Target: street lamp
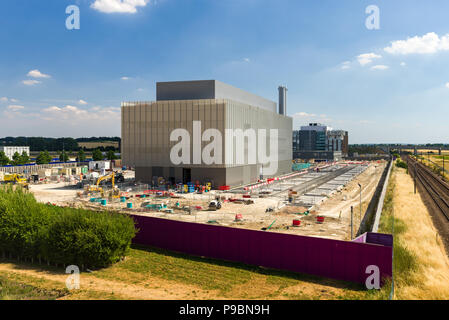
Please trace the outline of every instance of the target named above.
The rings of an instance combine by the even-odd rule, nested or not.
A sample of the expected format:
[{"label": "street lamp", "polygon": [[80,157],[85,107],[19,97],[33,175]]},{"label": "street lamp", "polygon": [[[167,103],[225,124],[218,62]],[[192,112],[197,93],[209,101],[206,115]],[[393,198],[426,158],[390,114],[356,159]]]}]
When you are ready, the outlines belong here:
[{"label": "street lamp", "polygon": [[358,185],[360,189],[360,221],[361,223],[362,207],[362,186],[359,182]]},{"label": "street lamp", "polygon": [[443,153],[443,180],[445,180],[444,173],[444,157],[445,157]]}]

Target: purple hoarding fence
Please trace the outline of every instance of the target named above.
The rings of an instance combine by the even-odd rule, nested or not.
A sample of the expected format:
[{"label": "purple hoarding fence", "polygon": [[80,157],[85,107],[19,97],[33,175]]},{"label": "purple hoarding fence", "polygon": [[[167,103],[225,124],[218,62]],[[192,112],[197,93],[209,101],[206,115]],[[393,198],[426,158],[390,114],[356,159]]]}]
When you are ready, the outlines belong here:
[{"label": "purple hoarding fence", "polygon": [[132,215],[139,231],[135,238],[134,243],[162,248],[191,255],[244,263],[246,264],[302,273],[323,277],[359,283],[365,283],[366,279],[370,274],[366,274],[366,268],[372,264],[379,267],[381,278],[392,276],[392,247],[362,242],[353,242],[277,233],[177,221],[137,215]]},{"label": "purple hoarding fence", "polygon": [[367,241],[367,233],[364,233],[351,241],[361,243],[366,243]]},{"label": "purple hoarding fence", "polygon": [[367,234],[367,238],[366,242],[368,243],[375,244],[392,247],[393,245],[393,236],[389,234],[385,234],[369,232]]},{"label": "purple hoarding fence", "polygon": [[390,234],[386,234],[370,232],[366,232],[355,239],[351,241],[355,242],[364,243],[376,244],[384,246],[391,247],[393,246],[393,236]]}]

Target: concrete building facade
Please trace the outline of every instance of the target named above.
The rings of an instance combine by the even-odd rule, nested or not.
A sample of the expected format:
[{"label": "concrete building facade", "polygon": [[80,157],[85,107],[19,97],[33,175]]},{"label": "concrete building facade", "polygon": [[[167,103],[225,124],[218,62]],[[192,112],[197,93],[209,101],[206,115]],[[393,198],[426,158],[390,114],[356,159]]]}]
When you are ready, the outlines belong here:
[{"label": "concrete building facade", "polygon": [[[198,81],[166,82],[157,83],[157,102],[122,102],[122,159],[124,165],[136,168],[136,181],[149,182],[160,181],[160,178],[173,184],[192,182],[205,183],[210,181],[215,188],[222,186],[237,186],[252,183],[259,179],[291,172],[292,148],[292,118],[276,113],[276,103],[215,80]],[[275,135],[271,135],[271,129],[277,130],[277,160],[266,163],[257,156],[255,163],[249,152],[254,145],[265,144],[268,156]],[[177,129],[184,129],[189,136],[189,148],[183,150],[182,155],[187,156],[188,160],[176,165],[173,160],[173,148],[184,140],[170,140],[172,132]],[[219,142],[220,148],[207,149],[216,137],[205,137],[209,129],[214,129],[222,136]],[[227,130],[238,132],[239,128],[244,137],[242,149],[237,148],[236,142],[238,138],[227,136]],[[208,164],[204,161],[205,150],[209,150],[217,161]],[[271,165],[276,168],[274,173],[266,174],[266,168]],[[238,161],[240,154],[244,153],[244,164]],[[258,134],[260,129],[265,131],[267,139]],[[256,141],[249,133],[256,133]],[[183,153],[188,149],[188,156]]]},{"label": "concrete building facade", "polygon": [[327,140],[326,147],[327,151],[337,151],[341,152],[344,156],[347,156],[349,151],[348,136],[348,132],[343,130],[330,130],[327,134]]},{"label": "concrete building facade", "polygon": [[328,127],[324,125],[317,123],[311,123],[307,126],[301,126],[301,130],[297,130],[293,131],[293,152],[306,151],[327,151],[326,147]]},{"label": "concrete building facade", "polygon": [[22,155],[23,152],[26,152],[29,157],[30,153],[30,147],[26,146],[0,146],[0,152],[3,151],[6,155],[8,158],[12,160],[13,156],[16,152],[21,155]]},{"label": "concrete building facade", "polygon": [[293,131],[293,155],[295,159],[309,160],[314,159],[320,161],[334,161],[339,160],[348,155],[349,148],[348,141],[348,132],[343,130],[335,130],[325,125],[317,123],[311,123],[307,126],[301,126],[301,130],[297,130]]}]

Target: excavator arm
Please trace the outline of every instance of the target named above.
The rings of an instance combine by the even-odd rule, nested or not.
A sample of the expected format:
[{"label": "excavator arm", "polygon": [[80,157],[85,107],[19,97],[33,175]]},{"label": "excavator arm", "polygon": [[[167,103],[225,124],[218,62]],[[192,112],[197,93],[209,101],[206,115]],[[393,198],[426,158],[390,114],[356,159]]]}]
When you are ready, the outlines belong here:
[{"label": "excavator arm", "polygon": [[115,185],[115,173],[111,173],[110,175],[103,176],[98,179],[96,184],[97,188],[98,188],[101,182],[108,179],[111,179],[112,183],[112,186],[114,189]]}]

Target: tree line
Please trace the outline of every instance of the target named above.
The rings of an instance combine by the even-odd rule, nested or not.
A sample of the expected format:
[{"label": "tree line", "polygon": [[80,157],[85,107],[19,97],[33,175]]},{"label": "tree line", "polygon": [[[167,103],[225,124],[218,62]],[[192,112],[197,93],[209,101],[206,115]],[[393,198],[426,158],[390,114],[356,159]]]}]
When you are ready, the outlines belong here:
[{"label": "tree line", "polygon": [[[57,138],[35,137],[6,137],[4,138],[0,138],[0,145],[5,146],[29,146],[31,151],[41,151],[45,150],[50,151],[58,151],[62,150],[77,151],[84,149],[85,151],[90,149],[80,147],[78,142],[93,142],[112,141],[116,141],[120,143],[121,139],[120,137],[101,137],[79,138],[76,139],[72,138]],[[113,147],[109,146],[107,147],[99,147],[100,151],[117,150]]]},{"label": "tree line", "polygon": [[353,153],[364,154],[385,154],[385,153],[379,146],[373,145],[349,145],[349,149],[348,153],[351,155],[355,154]]},{"label": "tree line", "polygon": [[[15,166],[28,164],[32,162],[30,158],[26,152],[21,153],[20,155],[17,151],[10,160],[6,155],[4,151],[0,151],[0,166],[13,165]],[[105,157],[100,149],[95,149],[92,154],[92,160],[97,161],[106,160],[113,160],[118,159],[114,151],[110,150],[106,153]],[[48,164],[52,162],[53,158],[47,150],[39,153],[36,159],[36,164]],[[64,151],[60,153],[58,160],[61,162],[67,162],[72,155],[72,152]],[[81,162],[86,161],[86,156],[85,151],[82,149],[76,153],[76,161]]]}]

